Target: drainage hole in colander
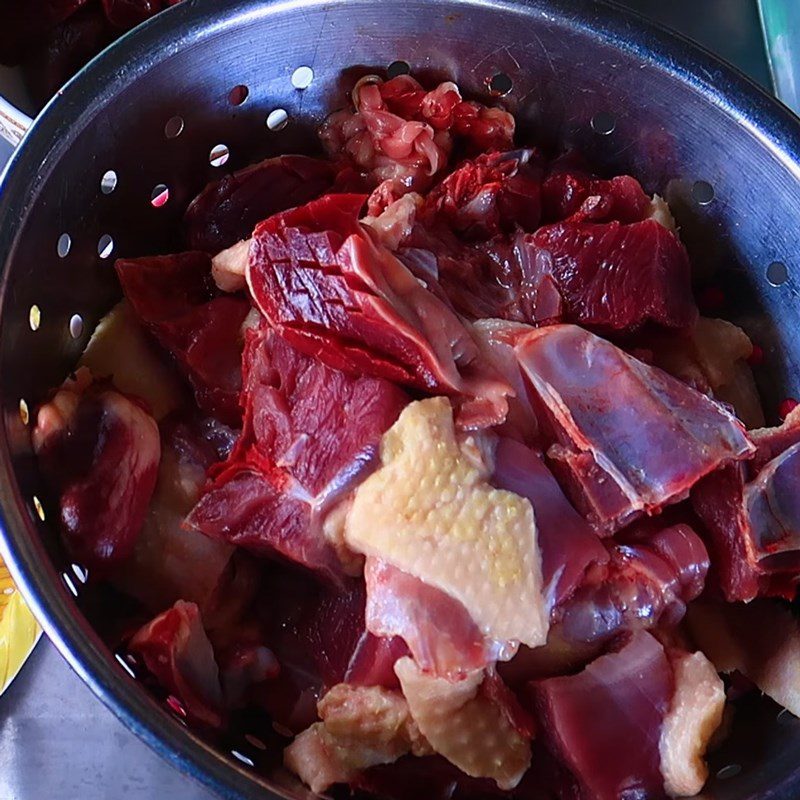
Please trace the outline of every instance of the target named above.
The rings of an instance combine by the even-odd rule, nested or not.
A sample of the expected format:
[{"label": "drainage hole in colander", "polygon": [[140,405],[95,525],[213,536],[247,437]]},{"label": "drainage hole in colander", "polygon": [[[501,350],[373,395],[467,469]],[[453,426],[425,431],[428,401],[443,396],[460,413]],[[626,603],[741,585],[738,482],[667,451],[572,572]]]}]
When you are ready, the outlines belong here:
[{"label": "drainage hole in colander", "polygon": [[118,176],[114,170],[109,170],[102,176],[100,186],[102,194],[107,195],[111,194],[116,189],[118,181]]},{"label": "drainage hole in colander", "polygon": [[313,70],[307,66],[300,66],[295,69],[292,74],[291,79],[292,86],[296,89],[301,90],[307,89],[312,83],[314,76]]},{"label": "drainage hole in colander", "polygon": [[29,324],[32,331],[36,331],[39,329],[41,322],[41,311],[37,304],[31,306],[29,313]]},{"label": "drainage hole in colander", "polygon": [[114,242],[112,237],[108,234],[103,234],[98,241],[97,252],[101,259],[108,259],[114,250]]},{"label": "drainage hole in colander", "polygon": [[513,85],[512,79],[506,73],[496,73],[487,80],[487,85],[491,94],[496,97],[504,96],[511,92]]},{"label": "drainage hole in colander", "polygon": [[231,754],[241,762],[251,767],[255,767],[254,761],[247,756],[236,750],[230,750]]},{"label": "drainage hole in colander", "polygon": [[20,399],[19,404],[19,413],[20,419],[23,425],[27,426],[30,420],[30,414],[28,405],[25,399]]},{"label": "drainage hole in colander", "polygon": [[693,199],[700,205],[704,206],[709,204],[713,201],[715,194],[713,186],[709,182],[702,180],[694,181],[691,192]]},{"label": "drainage hole in colander", "polygon": [[406,61],[400,60],[391,62],[387,69],[387,74],[390,79],[401,75],[406,75],[410,73],[410,66]]},{"label": "drainage hole in colander", "polygon": [[732,778],[738,775],[742,769],[741,765],[737,764],[730,764],[723,767],[717,771],[716,776],[719,780],[724,780]]},{"label": "drainage hole in colander", "polygon": [[37,496],[33,494],[32,500],[35,511],[39,519],[43,522],[45,521],[45,513],[44,508],[41,502]]},{"label": "drainage hole in colander", "polygon": [[84,584],[87,582],[89,574],[87,569],[78,564],[72,563],[71,568],[73,573],[80,583]]},{"label": "drainage hole in colander", "polygon": [[223,144],[217,144],[211,150],[209,156],[209,162],[212,167],[221,167],[229,160],[230,154],[229,148]]},{"label": "drainage hole in colander", "polygon": [[82,318],[79,314],[75,314],[70,318],[69,325],[69,331],[72,338],[77,339],[82,336],[84,329],[84,323]]},{"label": "drainage hole in colander", "polygon": [[150,203],[155,208],[161,208],[168,202],[170,194],[169,189],[165,184],[158,184],[152,189]]},{"label": "drainage hole in colander", "polygon": [[246,85],[240,84],[231,89],[228,95],[228,99],[231,106],[240,106],[246,101],[249,95],[249,89]]},{"label": "drainage hole in colander", "polygon": [[780,286],[788,280],[788,270],[785,264],[779,261],[772,262],[767,268],[766,273],[767,280],[774,287]]},{"label": "drainage hole in colander", "polygon": [[244,737],[247,742],[254,747],[260,750],[265,751],[268,749],[266,744],[262,740],[255,736],[251,734],[245,734]]},{"label": "drainage hole in colander", "polygon": [[65,258],[71,250],[72,242],[70,235],[66,233],[62,233],[57,242],[57,253],[60,258]]},{"label": "drainage hole in colander", "polygon": [[278,131],[284,129],[288,123],[289,119],[288,113],[283,108],[276,108],[269,113],[266,122],[268,129],[272,131]]},{"label": "drainage hole in colander", "polygon": [[169,119],[165,125],[164,132],[167,139],[174,139],[181,135],[185,127],[185,123],[182,117],[176,115]]},{"label": "drainage hole in colander", "polygon": [[115,658],[120,665],[126,672],[131,677],[135,679],[137,678],[136,673],[131,665],[126,660],[124,656],[119,653],[115,653]]},{"label": "drainage hole in colander", "polygon": [[610,135],[615,130],[616,124],[616,118],[612,112],[602,111],[595,114],[592,118],[590,123],[593,131],[600,135]]}]

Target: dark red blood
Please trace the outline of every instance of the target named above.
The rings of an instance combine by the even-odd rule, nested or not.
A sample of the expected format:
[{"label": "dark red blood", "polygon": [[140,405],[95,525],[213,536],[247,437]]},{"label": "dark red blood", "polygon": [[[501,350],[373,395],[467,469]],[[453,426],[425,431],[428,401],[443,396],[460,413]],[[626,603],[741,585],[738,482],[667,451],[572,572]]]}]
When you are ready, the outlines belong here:
[{"label": "dark red blood", "polygon": [[233,296],[219,296],[211,280],[211,264],[209,255],[199,252],[189,252],[172,255],[117,260],[116,270],[124,292],[139,317],[158,340],[173,356],[192,385],[197,402],[201,409],[229,424],[240,424],[239,394],[241,387],[241,326],[251,306],[246,299]]},{"label": "dark red blood", "polygon": [[764,352],[762,347],[757,344],[753,344],[752,352],[750,356],[748,357],[747,362],[751,367],[760,366],[764,360]]},{"label": "dark red blood", "polygon": [[708,286],[699,294],[698,303],[700,308],[704,314],[708,314],[718,312],[723,308],[727,301],[727,297],[722,289],[716,286]]},{"label": "dark red blood", "polygon": [[102,0],[103,9],[109,21],[116,27],[127,30],[136,26],[169,7],[177,4],[181,0]]},{"label": "dark red blood", "polygon": [[794,409],[800,406],[800,401],[793,398],[786,398],[779,404],[778,414],[781,420],[785,420]]},{"label": "dark red blood", "polygon": [[532,232],[538,227],[540,216],[540,188],[542,169],[539,156],[532,149],[499,153],[486,153],[463,163],[427,194],[419,219],[424,226],[444,224],[466,239],[487,239],[502,232],[513,232],[517,227]]},{"label": "dark red blood", "polygon": [[800,505],[797,487],[800,483],[800,412],[791,413],[780,427],[750,432],[757,449],[751,462],[729,466],[705,478],[692,491],[692,505],[703,522],[714,562],[719,587],[728,601],[748,601],[760,594],[793,597],[800,574]]},{"label": "dark red blood", "polygon": [[754,449],[737,419],[717,403],[656,368],[641,363],[612,344],[574,325],[557,325],[534,330],[521,338],[514,348],[530,389],[545,442],[552,443],[547,452],[551,466],[581,512],[585,513],[597,531],[605,535],[615,532],[638,516],[658,513],[664,506],[683,500],[697,481],[729,463],[752,456]]},{"label": "dark red blood", "polygon": [[268,159],[226,176],[217,182],[208,184],[189,206],[184,219],[187,244],[190,249],[216,253],[250,236],[258,223],[278,212],[301,205],[330,191],[338,174],[331,163],[306,156],[287,155]]},{"label": "dark red blood", "polygon": [[141,531],[157,479],[160,449],[157,424],[139,405],[102,384],[95,384],[81,395],[75,413],[64,422],[63,428],[49,436],[36,455],[50,491],[58,501],[63,539],[72,557],[88,568],[101,574],[130,556]]},{"label": "dark red blood", "polygon": [[542,219],[546,222],[568,221],[577,222],[588,221],[599,222],[618,221],[624,223],[638,222],[646,218],[651,202],[636,179],[630,176],[618,176],[608,180],[598,179],[579,169],[562,167],[557,162],[551,172],[543,181],[541,189]]},{"label": "dark red blood", "polygon": [[262,555],[278,555],[337,580],[341,573],[338,558],[321,531],[325,515],[357,485],[375,465],[380,437],[394,422],[408,400],[406,394],[391,383],[379,379],[350,377],[298,352],[274,332],[264,327],[248,331],[243,361],[244,385],[242,400],[245,408],[243,431],[226,463],[217,468],[214,482],[191,513],[186,523],[208,535],[221,538]]},{"label": "dark red blood", "polygon": [[551,612],[562,604],[582,581],[591,563],[601,565],[608,562],[609,554],[599,538],[588,523],[570,504],[554,477],[537,453],[519,442],[506,438],[500,438],[495,451],[495,469],[491,480],[497,488],[508,490],[528,499],[535,510],[538,542],[542,558],[543,592]]},{"label": "dark red blood", "polygon": [[129,651],[142,658],[147,668],[165,690],[178,698],[189,719],[197,723],[214,728],[221,728],[225,718],[219,674],[212,647],[204,631],[199,610],[195,604],[178,601],[175,605],[154,619],[135,634],[129,644]]},{"label": "dark red blood", "polygon": [[529,258],[536,263],[536,281],[553,280],[564,305],[560,319],[605,331],[631,331],[650,321],[671,328],[688,328],[696,321],[698,314],[691,291],[691,271],[687,252],[676,235],[651,219],[626,225],[615,221],[602,224],[566,222],[543,227],[526,239],[526,245],[533,249]]},{"label": "dark red blood", "polygon": [[483,360],[475,342],[463,323],[446,304],[420,284],[413,274],[385,248],[376,244],[356,220],[365,199],[362,195],[328,195],[303,207],[279,214],[260,224],[254,233],[248,279],[252,295],[267,320],[295,347],[333,367],[354,374],[383,378],[435,393],[454,395],[463,401],[458,420],[475,427],[500,422],[506,414],[509,389]]},{"label": "dark red blood", "polygon": [[50,31],[73,15],[85,4],[88,0],[7,0],[3,9],[3,25],[0,31],[0,63],[13,66],[24,59],[29,49],[42,42]]},{"label": "dark red blood", "polygon": [[677,525],[653,532],[624,531],[616,540],[606,540],[610,559],[606,564],[590,566],[583,582],[556,613],[559,635],[567,642],[589,643],[606,640],[626,630],[648,629],[656,626],[675,627],[685,615],[687,604],[702,592],[709,566],[708,554],[702,540],[687,525]]},{"label": "dark red blood", "polygon": [[455,679],[469,671],[483,668],[496,659],[492,657],[491,643],[487,642],[464,606],[459,602],[440,590],[378,559],[368,558],[365,567],[367,598],[366,618],[368,630],[382,637],[402,637],[420,668],[438,675]]},{"label": "dark red blood", "polygon": [[582,789],[582,797],[598,800],[618,800],[622,797],[645,797],[651,800],[664,797],[664,780],[660,770],[659,742],[664,718],[669,709],[674,683],[671,668],[662,646],[647,632],[637,632],[619,652],[601,656],[575,676],[552,678],[530,684],[533,700],[541,722],[540,731],[548,747],[565,768],[572,772]]}]

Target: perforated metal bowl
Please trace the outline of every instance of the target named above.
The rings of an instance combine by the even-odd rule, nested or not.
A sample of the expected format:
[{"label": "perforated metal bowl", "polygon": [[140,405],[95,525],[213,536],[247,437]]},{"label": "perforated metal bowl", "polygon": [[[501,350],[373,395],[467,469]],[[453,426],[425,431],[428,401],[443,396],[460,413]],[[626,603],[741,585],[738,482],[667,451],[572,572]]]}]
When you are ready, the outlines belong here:
[{"label": "perforated metal bowl", "polygon": [[[48,510],[36,498],[44,494],[30,449],[28,412],[70,370],[97,321],[119,295],[112,258],[171,250],[186,202],[206,181],[266,155],[314,148],[313,130],[329,110],[342,105],[355,75],[401,60],[422,78],[449,77],[476,97],[507,88],[497,74],[510,78],[511,90],[499,100],[518,116],[521,138],[577,146],[604,168],[638,175],[647,189],[668,195],[699,273],[724,287],[729,305],[721,312],[746,327],[768,356],[758,375],[768,409],[800,387],[800,247],[800,125],[795,117],[741,76],[704,53],[629,14],[588,0],[474,0],[338,1],[189,0],[117,43],[73,80],[36,121],[7,170],[0,198],[0,361],[2,420],[0,435],[0,499],[5,537],[3,552],[44,627],[71,665],[122,720],[168,759],[229,797],[308,796],[291,778],[276,768],[256,777],[244,746],[237,757],[213,750],[171,717],[116,663],[80,609],[80,579],[64,556]],[[712,758],[715,777],[704,795],[709,798],[796,798],[800,793],[800,723],[769,704],[752,701],[739,711],[732,739]],[[168,188],[167,203],[151,203]]]}]

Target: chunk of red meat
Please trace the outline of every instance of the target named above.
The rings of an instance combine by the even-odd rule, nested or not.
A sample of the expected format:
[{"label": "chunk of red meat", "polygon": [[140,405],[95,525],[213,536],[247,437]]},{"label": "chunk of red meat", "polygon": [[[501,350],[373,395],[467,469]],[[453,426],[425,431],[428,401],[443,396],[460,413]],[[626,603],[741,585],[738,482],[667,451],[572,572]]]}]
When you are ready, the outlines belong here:
[{"label": "chunk of red meat", "polygon": [[509,388],[484,361],[470,332],[446,304],[423,286],[406,267],[385,248],[376,244],[357,219],[364,197],[357,195],[329,195],[297,209],[274,216],[257,226],[251,247],[247,278],[253,298],[266,318],[293,346],[337,369],[395,381],[437,394],[447,394],[462,398],[459,420],[463,426],[477,427],[502,421],[507,411]]},{"label": "chunk of red meat", "polygon": [[278,212],[301,205],[330,191],[336,178],[336,170],[330,162],[299,155],[283,155],[256,163],[207,185],[188,207],[184,219],[186,240],[190,249],[215,253],[231,246],[241,240],[249,237],[258,223]]},{"label": "chunk of red meat", "polygon": [[440,590],[378,559],[368,557],[365,567],[365,576],[367,596],[366,624],[369,631],[381,637],[399,636],[405,641],[417,664],[425,671],[455,679],[470,671],[483,668],[496,659],[498,646],[486,640],[478,627],[462,604]]},{"label": "chunk of red meat", "polygon": [[607,563],[590,567],[583,582],[557,612],[559,634],[564,640],[585,643],[607,640],[623,631],[650,628],[657,626],[675,627],[685,615],[687,604],[702,592],[709,565],[708,553],[701,539],[686,525],[681,524],[643,535],[626,533],[620,541],[607,540],[610,558]]},{"label": "chunk of red meat", "polygon": [[218,469],[213,484],[190,514],[186,523],[208,535],[221,538],[260,554],[276,554],[338,580],[341,570],[336,553],[323,534],[324,517],[373,468],[381,435],[393,424],[408,399],[403,391],[382,379],[350,377],[300,353],[273,331],[263,327],[248,331],[243,361],[245,418],[243,431],[227,462]]},{"label": "chunk of red meat", "polygon": [[670,328],[687,329],[697,321],[698,313],[691,291],[691,269],[687,253],[676,234],[652,219],[625,224],[614,221],[600,224],[591,222],[563,222],[541,228],[524,241],[532,251],[525,256],[533,266],[531,277],[536,286],[548,287],[554,283],[562,304],[558,319],[605,331],[632,331],[649,321]]},{"label": "chunk of red meat", "polygon": [[631,223],[643,220],[647,217],[651,201],[635,178],[625,175],[606,180],[596,178],[576,167],[565,168],[557,162],[542,183],[541,192],[542,215],[544,222],[554,222],[568,220],[572,222],[606,222],[614,220],[624,223]]},{"label": "chunk of red meat", "polygon": [[50,31],[73,15],[88,1],[86,0],[13,0],[5,4],[3,11],[3,25],[0,34],[0,63],[12,66],[18,64],[25,56],[30,47],[34,47],[44,39]]},{"label": "chunk of red meat", "polygon": [[241,418],[238,401],[241,384],[241,326],[251,306],[244,298],[217,295],[211,280],[211,261],[208,255],[196,251],[173,255],[117,260],[116,269],[124,292],[139,317],[162,345],[171,353],[192,385],[198,405],[204,411],[230,424],[238,425]]},{"label": "chunk of red meat", "polygon": [[538,227],[540,216],[540,189],[542,169],[536,151],[530,150],[485,153],[460,165],[427,194],[420,216],[421,223],[426,227],[443,223],[463,237],[470,239],[488,239],[500,233],[513,231],[517,228],[531,232]]},{"label": "chunk of red meat", "polygon": [[156,14],[181,1],[179,0],[102,0],[103,9],[110,23],[119,28],[127,30],[137,26]]},{"label": "chunk of red meat", "polygon": [[565,601],[582,581],[587,569],[594,563],[600,568],[609,561],[609,555],[598,536],[568,501],[554,477],[538,454],[523,444],[508,438],[500,437],[495,452],[495,465],[492,483],[498,488],[511,491],[530,500],[536,520],[538,544],[542,559],[543,589],[551,613]]},{"label": "chunk of red meat", "polygon": [[705,526],[714,558],[719,587],[726,599],[748,601],[760,594],[778,594],[793,599],[800,576],[800,506],[797,489],[800,484],[800,413],[792,413],[780,428],[754,430],[752,437],[757,449],[752,462],[732,465],[709,476],[696,486],[692,493],[692,505]]},{"label": "chunk of red meat", "polygon": [[551,678],[531,684],[533,699],[542,724],[541,730],[549,749],[573,773],[581,788],[580,796],[586,800],[618,800],[622,797],[645,797],[649,800],[664,797],[664,784],[660,769],[659,743],[664,719],[669,710],[674,687],[672,672],[663,647],[647,632],[637,632],[620,651],[599,657],[577,675]]},{"label": "chunk of red meat", "polygon": [[51,401],[39,409],[33,441],[39,465],[53,499],[58,505],[63,540],[72,557],[90,569],[102,573],[130,557],[142,529],[156,482],[160,455],[160,441],[156,422],[139,404],[101,383],[86,387],[87,373],[81,372],[76,381],[67,382]]},{"label": "chunk of red meat", "polygon": [[549,442],[548,458],[579,509],[586,514],[598,533],[611,534],[639,515],[658,513],[664,506],[685,499],[694,485],[703,477],[731,463],[752,456],[754,449],[738,420],[722,406],[656,368],[645,365],[608,342],[576,326],[558,325],[531,331],[517,340],[516,351]]},{"label": "chunk of red meat", "polygon": [[173,607],[164,612],[138,631],[129,643],[129,650],[140,657],[161,686],[179,700],[189,719],[197,723],[215,728],[222,727],[224,719],[224,706],[218,668],[210,641],[204,631],[199,610],[195,604],[178,601]]}]

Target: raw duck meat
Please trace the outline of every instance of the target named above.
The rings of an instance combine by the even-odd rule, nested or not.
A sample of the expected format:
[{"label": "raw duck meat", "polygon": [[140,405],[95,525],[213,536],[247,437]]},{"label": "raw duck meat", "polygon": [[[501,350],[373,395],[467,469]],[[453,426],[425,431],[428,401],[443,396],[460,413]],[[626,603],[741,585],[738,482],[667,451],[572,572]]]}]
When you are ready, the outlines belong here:
[{"label": "raw duck meat", "polygon": [[52,400],[40,407],[32,436],[33,446],[50,493],[58,504],[62,538],[71,556],[82,565],[100,575],[131,556],[142,528],[156,483],[161,449],[157,423],[135,398],[126,397],[103,382],[94,383],[87,369],[83,368],[59,389]]},{"label": "raw duck meat", "polygon": [[208,255],[198,252],[188,252],[174,255],[146,257],[135,259],[119,259],[116,263],[116,271],[126,297],[141,320],[166,350],[170,352],[193,387],[196,400],[201,409],[229,424],[238,425],[241,419],[238,398],[241,387],[241,326],[251,306],[243,297],[217,296],[211,280],[211,261]]},{"label": "raw duck meat", "polygon": [[186,241],[189,249],[215,253],[230,247],[240,241],[249,238],[258,223],[274,214],[296,206],[300,206],[330,191],[336,178],[336,170],[330,162],[301,155],[286,155],[267,159],[226,176],[219,181],[208,185],[189,205],[184,218]]},{"label": "raw duck meat", "polygon": [[757,451],[752,461],[742,464],[733,464],[709,476],[692,490],[692,505],[705,526],[713,555],[719,587],[728,601],[751,600],[760,593],[784,595],[793,599],[800,576],[800,506],[797,488],[800,480],[800,411],[794,410],[779,428],[761,429],[750,432]]},{"label": "raw duck meat", "polygon": [[142,628],[134,635],[129,644],[130,651],[142,659],[147,668],[164,688],[177,698],[186,714],[190,719],[208,727],[217,728],[222,726],[224,719],[224,704],[218,668],[212,646],[204,630],[199,610],[195,604],[178,601],[173,607],[164,612]]},{"label": "raw duck meat", "polygon": [[546,425],[552,446],[548,450],[549,461],[570,491],[573,500],[601,534],[611,534],[639,515],[658,513],[664,506],[685,499],[696,482],[723,466],[751,456],[755,450],[737,419],[723,407],[674,378],[635,359],[612,344],[574,325],[557,325],[532,331],[518,341],[515,350],[536,402],[540,424]]},{"label": "raw duck meat", "polygon": [[554,620],[558,625],[558,634],[567,642],[589,643],[607,640],[621,632],[656,627],[673,628],[683,619],[688,603],[700,595],[704,587],[709,564],[708,554],[702,540],[684,523],[654,531],[626,531],[606,543],[608,554],[605,564],[599,560],[587,569],[583,581],[556,611]]},{"label": "raw duck meat", "polygon": [[367,595],[366,618],[367,629],[376,636],[387,637],[398,636],[405,641],[415,661],[424,671],[452,679],[463,677],[466,672],[481,669],[506,654],[502,643],[487,640],[462,604],[444,592],[377,558],[367,558],[364,571]]},{"label": "raw duck meat", "polygon": [[710,740],[722,723],[725,703],[725,689],[715,667],[702,652],[668,651],[675,682],[675,689],[669,711],[664,720],[659,747],[661,768],[666,794],[672,797],[686,797],[694,795],[701,791],[708,777],[708,768],[703,758]]},{"label": "raw duck meat", "polygon": [[533,282],[554,282],[562,303],[561,313],[556,321],[571,322],[604,332],[633,331],[650,321],[667,328],[687,329],[697,321],[698,312],[691,293],[691,273],[688,254],[676,235],[652,219],[626,224],[615,221],[605,223],[568,221],[543,227],[524,239],[530,251],[525,257],[535,265]]},{"label": "raw duck meat", "polygon": [[777,702],[796,716],[800,715],[800,688],[797,679],[800,669],[800,629],[796,618],[788,607],[779,601],[767,599],[756,599],[749,603],[698,602],[692,605],[687,618],[689,630],[696,643],[714,664],[718,671],[729,674],[738,671],[752,681],[759,690]]},{"label": "raw duck meat", "polygon": [[357,773],[375,765],[393,762],[405,754],[426,755],[432,751],[411,716],[406,700],[399,692],[376,687],[353,687],[346,684],[338,684],[330,689],[318,702],[318,713],[321,720],[299,735],[284,752],[284,761],[287,767],[300,776],[313,792],[319,793],[336,783],[345,783],[354,779]]},{"label": "raw duck meat", "polygon": [[663,647],[647,632],[637,632],[620,651],[601,656],[576,675],[552,678],[531,684],[532,695],[541,723],[541,733],[552,752],[575,776],[580,785],[580,800],[618,800],[623,797],[656,799],[664,796],[664,780],[660,767],[660,740],[665,718],[669,712],[674,690],[674,676]]},{"label": "raw duck meat", "polygon": [[333,545],[323,534],[324,517],[375,465],[381,435],[391,426],[408,399],[399,388],[382,379],[352,378],[298,352],[268,327],[248,330],[243,361],[245,410],[243,431],[227,461],[216,469],[216,479],[189,516],[187,523],[207,535],[224,540],[260,554],[279,555],[337,580],[342,568]]},{"label": "raw duck meat", "polygon": [[395,666],[412,718],[434,751],[442,755],[468,775],[481,778],[492,778],[501,789],[512,789],[518,784],[530,765],[531,757],[530,740],[533,733],[530,721],[498,677],[488,677],[483,670],[477,670],[456,682],[423,673],[411,658],[402,658]]},{"label": "raw duck meat", "polygon": [[255,228],[246,278],[252,295],[267,321],[293,346],[336,369],[390,380],[430,392],[464,398],[459,420],[464,427],[477,427],[502,422],[507,410],[506,396],[512,391],[485,361],[465,324],[436,295],[426,289],[403,264],[387,250],[374,242],[358,218],[364,199],[361,195],[329,195],[297,209],[273,216]]},{"label": "raw duck meat", "polygon": [[434,175],[446,167],[454,142],[462,142],[476,151],[511,148],[514,131],[514,119],[506,111],[463,100],[456,85],[446,81],[428,93],[415,79],[405,75],[383,82],[376,78],[361,79],[353,92],[355,111],[345,109],[332,114],[320,128],[320,137],[328,155],[348,162],[357,170],[367,174],[375,184],[391,180],[397,196],[408,191],[417,191],[428,188]]},{"label": "raw duck meat", "polygon": [[536,529],[531,502],[510,492],[494,489],[490,484],[491,468],[473,435],[457,439],[451,404],[446,398],[433,398],[411,403],[381,441],[381,466],[357,488],[347,519],[345,537],[350,548],[381,560],[444,592],[462,604],[485,638],[513,640],[533,646],[545,643],[548,626]]},{"label": "raw duck meat", "polygon": [[3,30],[0,34],[0,63],[11,66],[18,64],[24,57],[28,49],[40,43],[50,31],[63,22],[85,5],[88,0],[26,0],[22,2],[9,2],[4,10]]},{"label": "raw duck meat", "polygon": [[574,508],[564,495],[559,485],[539,454],[517,441],[502,436],[498,441],[494,454],[495,462],[491,482],[498,488],[512,492],[529,500],[535,514],[538,544],[541,552],[544,595],[551,613],[568,599],[583,581],[586,572],[592,564],[600,568],[609,561],[609,554],[600,539],[587,522]]}]

